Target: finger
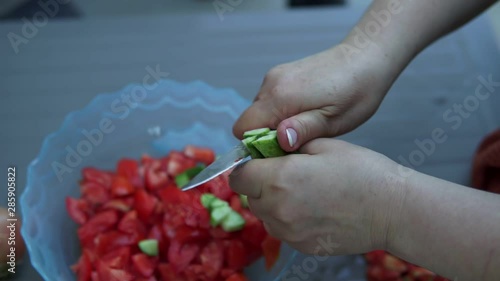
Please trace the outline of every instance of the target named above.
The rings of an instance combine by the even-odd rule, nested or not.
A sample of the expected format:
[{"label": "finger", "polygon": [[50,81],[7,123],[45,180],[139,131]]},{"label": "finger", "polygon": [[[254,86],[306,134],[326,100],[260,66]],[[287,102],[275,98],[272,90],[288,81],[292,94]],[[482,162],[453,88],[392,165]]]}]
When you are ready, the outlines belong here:
[{"label": "finger", "polygon": [[276,114],[276,110],[274,108],[272,100],[268,99],[260,99],[255,102],[247,109],[243,113],[236,122],[233,127],[233,133],[237,138],[242,139],[244,132],[250,130],[263,127],[276,128],[276,127],[282,119],[289,116],[280,116]]},{"label": "finger", "polygon": [[251,160],[234,170],[229,177],[229,183],[232,190],[240,194],[244,194],[252,198],[261,198],[263,192],[273,180],[273,173],[280,165],[280,158],[270,158],[268,159],[257,159]]},{"label": "finger", "polygon": [[353,145],[344,141],[336,139],[323,138],[319,138],[311,141],[303,145],[298,151],[302,154],[314,155],[332,151],[342,151]]},{"label": "finger", "polygon": [[330,127],[335,120],[331,118],[330,114],[326,115],[323,110],[316,109],[314,110],[306,111],[286,119],[281,122],[278,127],[278,139],[281,147],[286,151],[295,151],[303,145],[311,140],[322,137],[330,136],[332,131]]}]

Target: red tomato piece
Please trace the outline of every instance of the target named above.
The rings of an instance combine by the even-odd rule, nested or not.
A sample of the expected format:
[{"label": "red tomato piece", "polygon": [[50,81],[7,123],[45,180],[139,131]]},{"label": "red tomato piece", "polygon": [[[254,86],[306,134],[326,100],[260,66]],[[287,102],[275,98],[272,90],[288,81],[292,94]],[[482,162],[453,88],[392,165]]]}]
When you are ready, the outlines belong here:
[{"label": "red tomato piece", "polygon": [[180,276],[175,270],[173,265],[166,263],[160,263],[157,268],[161,279],[163,281],[184,281],[185,279]]},{"label": "red tomato piece", "polygon": [[137,161],[133,159],[123,158],[118,162],[117,167],[117,174],[129,180],[133,185],[137,187],[142,186],[141,181],[139,174],[139,166]]},{"label": "red tomato piece", "polygon": [[229,241],[229,243],[226,249],[226,255],[227,267],[230,269],[241,270],[246,266],[248,265],[247,252],[244,245],[242,241],[233,239],[233,240]]},{"label": "red tomato piece", "polygon": [[244,241],[248,242],[254,246],[260,247],[267,235],[267,233],[262,223],[263,222],[258,221],[257,223],[247,224],[245,226],[242,230],[241,232],[241,236]]},{"label": "red tomato piece", "polygon": [[385,268],[389,270],[394,271],[401,273],[405,272],[407,269],[406,263],[398,258],[389,254],[386,254],[383,260],[383,264]]},{"label": "red tomato piece", "polygon": [[220,275],[222,278],[226,279],[232,275],[236,273],[236,270],[232,269],[228,269],[226,268],[221,270]]},{"label": "red tomato piece", "polygon": [[206,275],[203,269],[202,265],[196,264],[191,264],[183,272],[185,276],[187,281],[210,281]]},{"label": "red tomato piece", "polygon": [[262,248],[265,260],[265,265],[267,270],[270,270],[279,258],[280,247],[281,245],[281,241],[269,235],[268,235],[262,243]]},{"label": "red tomato piece", "polygon": [[142,278],[140,277],[135,279],[135,281],[158,281],[155,276],[151,276],[147,278]]},{"label": "red tomato piece", "polygon": [[80,281],[87,281],[91,280],[92,266],[90,258],[88,252],[84,250],[77,263],[71,267],[73,271],[77,274],[77,280]]},{"label": "red tomato piece", "polygon": [[146,235],[146,229],[143,223],[139,220],[138,215],[136,210],[132,210],[125,214],[125,215],[121,220],[118,225],[118,230],[122,231],[123,232],[133,234],[140,240],[142,240]]},{"label": "red tomato piece", "polygon": [[180,244],[184,244],[190,242],[201,242],[207,240],[210,236],[208,230],[204,229],[199,229],[183,225],[175,229],[175,233],[174,240],[180,243]]},{"label": "red tomato piece", "polygon": [[232,209],[238,212],[239,212],[243,209],[242,206],[241,200],[239,195],[235,194],[236,195],[232,195],[229,202]]},{"label": "red tomato piece", "polygon": [[197,162],[201,162],[205,164],[206,165],[210,165],[215,159],[215,154],[212,150],[208,148],[198,147],[190,145],[187,145],[184,150],[184,154],[189,157],[197,161]]},{"label": "red tomato piece", "polygon": [[129,247],[122,247],[108,253],[101,258],[100,259],[106,266],[106,267],[118,269],[126,269],[129,261],[131,251]]},{"label": "red tomato piece", "polygon": [[136,244],[139,242],[137,237],[135,235],[114,230],[112,230],[107,232],[99,234],[95,240],[96,246],[97,255],[101,256],[120,247],[127,246],[131,246]]},{"label": "red tomato piece", "polygon": [[118,215],[116,211],[110,210],[109,211],[105,211],[97,214],[93,217],[88,220],[85,224],[78,229],[78,234],[80,241],[84,244],[91,241],[98,234],[107,230],[114,226],[118,221]]},{"label": "red tomato piece", "polygon": [[214,195],[223,200],[228,201],[233,194],[235,194],[230,188],[228,182],[226,181],[221,177],[217,177],[204,184],[210,193],[214,194]]},{"label": "red tomato piece", "polygon": [[120,176],[117,176],[113,178],[111,189],[111,191],[112,195],[117,197],[126,196],[131,194],[135,192],[135,187],[130,183],[128,179],[125,178]]},{"label": "red tomato piece", "polygon": [[102,261],[98,260],[96,264],[96,268],[99,278],[99,280],[112,281],[131,281],[135,278],[132,275],[125,270],[119,269],[114,269],[106,266],[106,264]]},{"label": "red tomato piece", "polygon": [[156,267],[157,263],[155,259],[151,258],[146,255],[142,253],[140,253],[132,256],[132,262],[135,269],[144,277],[148,277],[152,276]]},{"label": "red tomato piece", "polygon": [[165,186],[169,183],[169,179],[166,171],[161,169],[161,163],[157,161],[151,163],[149,167],[146,168],[145,173],[145,177],[146,187],[150,190],[155,190],[161,188]]},{"label": "red tomato piece", "polygon": [[123,212],[127,212],[131,209],[134,202],[134,198],[130,197],[131,198],[125,198],[113,199],[105,203],[102,207],[103,210],[107,209],[111,209]]},{"label": "red tomato piece", "polygon": [[191,168],[195,167],[197,163],[194,159],[189,158],[182,153],[178,151],[171,151],[167,157],[166,160],[166,166],[167,172],[169,175],[174,177],[179,174],[190,168]]},{"label": "red tomato piece", "polygon": [[112,177],[108,172],[102,171],[92,167],[87,167],[82,169],[82,176],[84,181],[96,182],[97,183],[105,187],[105,188],[109,188],[111,187]]},{"label": "red tomato piece", "polygon": [[159,196],[162,201],[166,204],[182,204],[186,205],[190,204],[191,199],[188,193],[186,192],[181,191],[181,190],[174,186],[170,186],[168,187],[163,189],[159,191]]},{"label": "red tomato piece", "polygon": [[205,246],[200,254],[200,260],[206,275],[211,279],[214,279],[219,273],[222,268],[224,259],[223,246],[215,241],[211,241]]},{"label": "red tomato piece", "polygon": [[376,250],[365,254],[365,257],[368,263],[373,264],[378,264],[382,263],[383,259],[384,258],[386,254],[385,251],[381,250]]},{"label": "red tomato piece", "polygon": [[81,225],[86,223],[88,219],[88,213],[87,213],[90,208],[87,202],[81,199],[77,199],[70,197],[66,197],[65,202],[66,208],[68,213],[72,220]]},{"label": "red tomato piece", "polygon": [[86,181],[88,182],[83,182],[80,186],[81,192],[83,197],[91,203],[94,204],[99,205],[104,203],[108,201],[110,197],[109,194],[108,189],[98,183],[90,181]]},{"label": "red tomato piece", "polygon": [[235,273],[225,280],[226,281],[248,281],[248,279],[241,273]]},{"label": "red tomato piece", "polygon": [[150,195],[147,191],[143,189],[140,189],[135,192],[134,197],[135,198],[134,203],[134,207],[140,219],[144,221],[148,221],[153,213],[155,209],[158,199],[152,195]]},{"label": "red tomato piece", "polygon": [[97,272],[98,271],[92,271],[91,276],[91,281],[100,281],[99,276]]},{"label": "red tomato piece", "polygon": [[180,272],[186,268],[197,255],[200,250],[200,246],[196,244],[189,243],[182,245],[175,240],[170,243],[168,254],[168,259],[170,263],[176,271],[176,272]]}]

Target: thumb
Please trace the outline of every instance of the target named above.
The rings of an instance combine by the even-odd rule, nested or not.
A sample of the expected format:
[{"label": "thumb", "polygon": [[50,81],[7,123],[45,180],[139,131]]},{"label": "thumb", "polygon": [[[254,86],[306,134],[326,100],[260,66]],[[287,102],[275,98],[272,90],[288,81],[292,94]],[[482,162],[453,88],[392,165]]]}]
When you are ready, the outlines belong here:
[{"label": "thumb", "polygon": [[286,151],[295,151],[303,145],[311,140],[321,137],[329,136],[329,132],[332,131],[329,127],[329,119],[321,113],[321,111],[316,109],[304,112],[286,119],[281,122],[278,127],[278,140],[281,147]]}]

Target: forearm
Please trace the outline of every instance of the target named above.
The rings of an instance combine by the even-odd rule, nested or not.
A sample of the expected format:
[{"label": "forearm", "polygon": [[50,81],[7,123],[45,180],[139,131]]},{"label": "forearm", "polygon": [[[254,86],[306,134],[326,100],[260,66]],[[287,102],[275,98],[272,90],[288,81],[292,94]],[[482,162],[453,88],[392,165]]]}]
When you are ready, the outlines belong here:
[{"label": "forearm", "polygon": [[452,183],[415,172],[406,179],[404,205],[401,212],[391,225],[388,235],[388,251],[406,260],[425,267],[453,280],[498,280],[500,273],[500,195],[484,192]]},{"label": "forearm", "polygon": [[[343,42],[350,50],[352,55],[364,55],[378,59],[381,71],[386,71],[387,77],[392,82],[420,51],[436,40],[464,24],[497,1],[493,0],[375,0],[360,21]],[[364,43],[363,39],[368,39],[369,44]]]}]

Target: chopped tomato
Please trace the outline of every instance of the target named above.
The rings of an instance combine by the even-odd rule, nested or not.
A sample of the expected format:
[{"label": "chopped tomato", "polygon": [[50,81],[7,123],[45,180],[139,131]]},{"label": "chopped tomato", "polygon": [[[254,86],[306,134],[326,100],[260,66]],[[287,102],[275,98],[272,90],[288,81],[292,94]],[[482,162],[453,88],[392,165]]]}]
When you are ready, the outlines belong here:
[{"label": "chopped tomato", "polygon": [[232,195],[229,202],[232,209],[238,212],[240,212],[242,209],[242,205],[241,200],[239,195]]},{"label": "chopped tomato", "polygon": [[146,187],[150,190],[155,190],[163,187],[169,183],[169,179],[166,171],[161,169],[161,163],[158,161],[154,161],[156,162],[151,162],[150,166],[145,168],[145,183]]},{"label": "chopped tomato", "polygon": [[137,187],[141,187],[142,183],[141,178],[139,174],[139,166],[137,161],[133,159],[123,158],[118,162],[117,167],[117,173],[118,175],[127,179],[135,186]]},{"label": "chopped tomato", "polygon": [[180,244],[184,244],[190,242],[199,242],[207,240],[210,236],[208,230],[204,229],[200,229],[187,226],[181,226],[175,229],[175,233],[174,240],[180,243]]},{"label": "chopped tomato", "polygon": [[144,277],[148,277],[152,276],[154,271],[156,267],[156,261],[152,258],[142,253],[141,253],[133,255],[132,258],[132,262],[135,269]]},{"label": "chopped tomato", "polygon": [[142,239],[145,238],[146,234],[146,229],[144,225],[138,218],[137,211],[133,210],[125,214],[121,220],[118,225],[118,230],[119,230],[126,233],[134,234],[138,239]]},{"label": "chopped tomato", "polygon": [[91,276],[91,281],[100,281],[99,276],[97,272],[98,271],[92,271]]},{"label": "chopped tomato", "polygon": [[166,168],[169,175],[174,177],[188,169],[196,166],[196,161],[193,159],[186,157],[183,153],[176,151],[172,151],[167,157],[166,164]]},{"label": "chopped tomato", "polygon": [[121,269],[125,269],[125,268],[128,264],[131,252],[129,247],[122,247],[108,253],[101,258],[100,258],[105,265],[110,268]]},{"label": "chopped tomato", "polygon": [[131,281],[135,278],[130,273],[125,270],[121,269],[116,269],[108,267],[103,261],[99,260],[98,260],[96,265],[96,269],[99,277],[99,280],[114,281]]},{"label": "chopped tomato", "polygon": [[269,235],[268,235],[262,243],[262,248],[265,260],[266,270],[270,270],[279,258],[279,252],[281,244],[281,241]]},{"label": "chopped tomato", "polygon": [[148,221],[154,210],[158,199],[152,195],[150,195],[147,191],[143,189],[138,189],[135,193],[134,207],[137,212],[140,219],[144,221]]},{"label": "chopped tomato", "polygon": [[105,203],[102,207],[104,209],[110,209],[117,210],[123,212],[127,212],[131,209],[134,202],[134,198],[130,198],[124,197],[126,198],[113,199]]},{"label": "chopped tomato", "polygon": [[232,269],[228,269],[226,268],[221,270],[220,275],[222,278],[226,279],[232,275],[236,273],[236,270]]},{"label": "chopped tomato", "polygon": [[243,274],[239,273],[235,273],[225,280],[226,281],[248,281],[248,280]]},{"label": "chopped tomato", "polygon": [[80,281],[86,281],[91,280],[91,276],[92,268],[91,261],[89,255],[87,251],[84,251],[77,263],[73,266],[72,267],[73,271],[77,273],[77,280]]},{"label": "chopped tomato", "polygon": [[94,182],[99,184],[106,188],[110,188],[111,187],[112,177],[109,173],[91,167],[87,167],[87,168],[82,169],[82,174],[84,182],[85,181]]},{"label": "chopped tomato", "polygon": [[91,203],[94,204],[102,204],[108,201],[110,197],[109,193],[107,188],[106,188],[100,184],[95,182],[87,181],[88,182],[84,182],[80,185],[82,196]]},{"label": "chopped tomato", "polygon": [[245,247],[242,241],[234,239],[230,241],[226,249],[226,256],[227,266],[228,268],[237,270],[241,270],[247,265],[248,265],[247,255]]},{"label": "chopped tomato", "polygon": [[188,193],[182,191],[176,187],[174,186],[169,186],[159,191],[159,196],[164,203],[169,204],[189,204],[189,203],[191,199]]},{"label": "chopped tomato", "polygon": [[111,190],[112,195],[117,197],[130,195],[130,194],[134,193],[135,189],[135,187],[131,184],[129,180],[123,177],[119,176],[118,176],[114,178],[112,183]]},{"label": "chopped tomato", "polygon": [[228,201],[230,198],[234,193],[230,188],[228,182],[223,180],[221,177],[218,177],[204,184],[209,192],[213,194],[219,198],[223,200]]},{"label": "chopped tomato", "polygon": [[77,199],[69,197],[66,197],[65,202],[67,211],[72,220],[81,225],[87,222],[88,219],[87,210],[89,210],[89,207],[87,202],[81,199]]},{"label": "chopped tomato", "polygon": [[179,272],[186,268],[190,263],[196,256],[200,250],[200,246],[196,244],[189,243],[182,245],[178,242],[174,240],[170,244],[168,252],[168,257],[169,261],[175,270]]},{"label": "chopped tomato", "polygon": [[102,255],[109,252],[114,250],[117,248],[125,246],[130,246],[134,245],[138,243],[138,237],[132,234],[119,231],[112,230],[99,234],[94,241],[96,245],[97,254]]},{"label": "chopped tomato", "polygon": [[206,245],[202,251],[200,255],[201,262],[205,272],[210,279],[214,278],[218,275],[220,270],[222,269],[224,256],[222,244],[212,241]]},{"label": "chopped tomato", "polygon": [[159,275],[160,275],[162,281],[183,281],[184,279],[179,276],[174,268],[171,264],[165,263],[160,263],[158,266]]},{"label": "chopped tomato", "polygon": [[81,242],[86,243],[93,240],[92,239],[99,233],[109,229],[115,225],[118,221],[118,215],[116,211],[113,211],[105,211],[97,214],[86,222],[85,224],[78,229],[78,235]]},{"label": "chopped tomato", "polygon": [[205,164],[206,165],[210,165],[215,159],[215,154],[212,149],[199,147],[189,145],[185,147],[184,152],[185,155],[197,161],[197,162],[201,162]]}]

